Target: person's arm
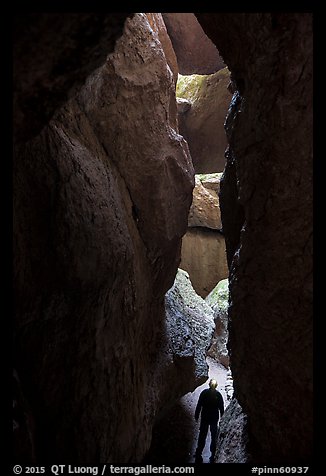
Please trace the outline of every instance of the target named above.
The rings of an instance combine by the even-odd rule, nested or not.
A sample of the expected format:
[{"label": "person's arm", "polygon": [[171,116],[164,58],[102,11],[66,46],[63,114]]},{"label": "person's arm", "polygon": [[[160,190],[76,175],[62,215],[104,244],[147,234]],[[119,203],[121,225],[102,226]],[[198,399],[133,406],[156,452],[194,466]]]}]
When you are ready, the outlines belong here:
[{"label": "person's arm", "polygon": [[220,395],[219,402],[219,406],[220,416],[221,418],[224,412],[224,403],[223,398],[221,394],[218,395]]},{"label": "person's arm", "polygon": [[198,400],[195,412],[195,420],[198,421],[198,420],[202,406],[202,393],[201,393]]}]

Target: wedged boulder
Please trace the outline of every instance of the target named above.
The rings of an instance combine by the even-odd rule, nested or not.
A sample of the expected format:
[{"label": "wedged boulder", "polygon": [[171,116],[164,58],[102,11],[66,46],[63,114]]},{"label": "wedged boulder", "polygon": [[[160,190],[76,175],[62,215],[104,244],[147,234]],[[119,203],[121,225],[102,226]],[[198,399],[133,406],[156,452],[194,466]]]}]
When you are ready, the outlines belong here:
[{"label": "wedged boulder", "polygon": [[225,152],[227,145],[227,139],[224,128],[224,124],[231,99],[231,94],[228,89],[228,85],[230,81],[230,73],[226,67],[215,73],[210,75],[199,75],[183,76],[179,75],[177,86],[177,97],[185,99],[191,102],[191,108],[186,112],[180,112],[178,117],[180,133],[184,136],[188,143],[194,166],[196,173],[206,173],[223,172],[225,165]]},{"label": "wedged boulder", "polygon": [[[199,295],[195,291],[193,287],[188,273],[181,269],[178,269],[174,284],[165,296],[166,321],[173,359],[178,367],[178,372],[179,380],[184,382],[184,393],[192,391],[207,380],[208,376],[208,366],[206,362],[206,353],[210,345],[215,326],[214,323],[213,311]],[[190,382],[191,368],[194,369],[193,377]]]},{"label": "wedged boulder", "polygon": [[[173,77],[157,34],[150,25],[145,14],[137,14],[126,22],[123,34],[103,66],[93,71],[77,94],[61,107],[36,138],[15,148],[14,177],[14,230],[15,358],[25,397],[34,411],[36,454],[44,461],[80,461],[85,464],[97,462],[138,463],[150,445],[151,431],[155,415],[168,390],[170,399],[180,394],[175,363],[168,352],[169,344],[165,319],[164,296],[173,283],[180,258],[181,238],[186,230],[194,183],[193,168],[186,143],[176,130],[176,115],[169,105],[176,104]],[[194,378],[192,368],[188,380]],[[172,386],[169,376],[175,379]]]},{"label": "wedged boulder", "polygon": [[210,74],[215,72],[224,67],[226,67],[214,43],[207,37],[197,19],[193,13],[163,13],[162,15],[174,48],[177,57],[180,73],[185,75],[192,74]]},{"label": "wedged boulder", "polygon": [[225,279],[220,281],[204,300],[212,309],[214,314],[215,328],[214,334],[211,345],[208,351],[208,355],[212,357],[228,369],[229,367],[229,357],[227,345],[228,339],[228,308],[229,302],[228,279]]},{"label": "wedged boulder", "polygon": [[220,210],[219,205],[219,200],[217,194],[214,190],[205,187],[199,177],[196,174],[195,179],[195,186],[193,190],[193,199],[188,218],[188,227],[203,227],[215,230],[221,230],[222,227]]},{"label": "wedged boulder", "polygon": [[250,463],[250,456],[248,452],[248,444],[247,417],[235,397],[233,397],[225,411],[220,421],[217,443],[216,463]]},{"label": "wedged boulder", "polygon": [[198,174],[197,176],[200,180],[202,184],[205,188],[210,190],[210,193],[214,192],[217,197],[220,191],[220,184],[223,173],[213,173],[209,174]]},{"label": "wedged boulder", "polygon": [[201,297],[205,298],[218,282],[228,277],[228,268],[226,260],[225,243],[223,235],[218,231],[200,227],[193,227],[188,229],[182,240],[181,261],[179,267],[185,270],[189,273],[191,281],[195,290]]}]

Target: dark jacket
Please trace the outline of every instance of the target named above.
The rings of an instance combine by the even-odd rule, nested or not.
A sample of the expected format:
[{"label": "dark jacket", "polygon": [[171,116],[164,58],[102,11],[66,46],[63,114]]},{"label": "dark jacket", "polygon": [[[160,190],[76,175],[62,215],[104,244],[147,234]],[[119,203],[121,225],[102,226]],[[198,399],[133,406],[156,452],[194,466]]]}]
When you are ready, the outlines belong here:
[{"label": "dark jacket", "polygon": [[201,411],[201,419],[211,423],[218,422],[220,416],[222,416],[224,412],[224,405],[223,398],[220,392],[215,389],[208,388],[202,391],[199,397],[195,412],[195,417],[197,421]]}]

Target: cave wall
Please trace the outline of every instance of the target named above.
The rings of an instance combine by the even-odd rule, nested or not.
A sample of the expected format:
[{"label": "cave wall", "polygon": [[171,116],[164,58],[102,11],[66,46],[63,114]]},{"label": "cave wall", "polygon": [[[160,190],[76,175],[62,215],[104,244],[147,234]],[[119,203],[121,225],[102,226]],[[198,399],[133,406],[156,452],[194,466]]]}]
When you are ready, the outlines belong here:
[{"label": "cave wall", "polygon": [[[230,146],[226,173],[222,181],[220,198],[223,224],[230,267],[229,348],[236,397],[247,415],[250,440],[250,451],[254,461],[281,463],[309,461],[312,454],[312,243],[312,15],[308,13],[295,13],[211,14],[197,13],[196,15],[204,29],[217,46],[232,75],[235,90],[226,126]],[[233,210],[236,216],[236,223],[231,219]]]},{"label": "cave wall", "polygon": [[[167,63],[158,32],[152,28],[146,14],[136,14],[127,20],[113,51],[113,42],[100,44],[107,53],[102,65],[98,65],[70,95],[70,99],[53,98],[50,78],[48,90],[34,98],[48,97],[41,116],[29,110],[21,117],[22,108],[17,99],[15,111],[17,115],[14,166],[14,277],[15,301],[14,364],[20,380],[20,390],[33,417],[33,445],[26,440],[25,448],[32,447],[37,462],[125,463],[139,462],[150,445],[152,427],[157,411],[180,393],[173,350],[166,330],[164,300],[165,293],[172,286],[180,258],[181,238],[185,232],[194,183],[194,173],[186,142],[177,132],[175,89],[173,74]],[[17,88],[23,99],[45,85],[53,66],[35,71],[34,86],[29,91],[17,65],[20,55],[15,56]],[[56,58],[58,45],[47,36],[49,20],[40,18],[39,40],[50,57]],[[25,43],[25,65],[33,64],[35,36]],[[69,43],[70,16],[62,18],[68,46],[77,41],[74,29]],[[84,51],[75,48],[74,65],[85,60]],[[103,22],[108,30],[101,38],[111,37],[110,24]]]},{"label": "cave wall", "polygon": [[194,13],[162,13],[163,18],[177,58],[179,71],[181,75],[202,74],[211,74],[225,67],[223,60],[219,54],[218,50],[212,41],[206,35],[203,30]]}]

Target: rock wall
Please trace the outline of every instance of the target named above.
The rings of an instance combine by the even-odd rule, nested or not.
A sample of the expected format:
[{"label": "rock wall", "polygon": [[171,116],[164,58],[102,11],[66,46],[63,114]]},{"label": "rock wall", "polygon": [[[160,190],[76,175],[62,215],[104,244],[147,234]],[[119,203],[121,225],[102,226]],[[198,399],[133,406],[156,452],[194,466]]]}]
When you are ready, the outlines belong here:
[{"label": "rock wall", "polygon": [[[203,14],[198,12],[197,17],[207,33],[217,46],[231,72],[235,90],[229,116],[226,125],[230,147],[228,160],[231,173],[225,175],[221,185],[221,198],[222,219],[230,265],[229,349],[236,397],[247,415],[253,461],[267,463],[308,462],[312,455],[313,408],[312,384],[312,15],[308,13]],[[231,223],[232,210],[231,203],[235,205],[235,213],[238,217],[236,227]]]},{"label": "rock wall", "polygon": [[176,84],[179,72],[177,58],[174,50],[172,44],[170,37],[167,32],[165,24],[163,18],[161,14],[153,13],[146,13],[147,18],[153,30],[157,33],[165,55],[167,63],[171,70],[172,71],[175,84]]},{"label": "rock wall", "polygon": [[179,76],[177,87],[177,97],[188,100],[190,106],[186,110],[179,107],[179,112],[178,116],[180,133],[184,136],[188,143],[196,174],[223,172],[225,165],[225,151],[227,147],[227,139],[224,127],[225,120],[232,96],[228,88],[230,81],[230,72],[226,67],[213,74],[209,75],[203,75]]},{"label": "rock wall", "polygon": [[219,425],[219,429],[217,442],[216,463],[250,463],[251,458],[248,452],[248,442],[247,421],[247,417],[244,413],[236,398],[232,398],[221,419]]},{"label": "rock wall", "polygon": [[214,43],[206,36],[194,13],[163,13],[162,15],[167,28],[168,33],[171,39],[177,58],[180,73],[184,75],[195,74],[212,74],[225,66]]},{"label": "rock wall", "polygon": [[[171,342],[166,332],[164,294],[172,286],[180,258],[181,238],[187,227],[187,218],[192,196],[194,172],[186,143],[176,130],[176,115],[169,106],[176,103],[173,75],[167,64],[158,33],[152,29],[145,14],[137,14],[126,22],[123,34],[104,64],[87,77],[84,85],[63,105],[55,111],[49,124],[43,123],[42,132],[28,141],[16,144],[14,167],[14,219],[15,363],[25,397],[29,403],[35,423],[35,461],[64,463],[76,461],[88,464],[105,462],[124,463],[140,461],[150,444],[151,430],[157,412],[178,369],[170,354]],[[180,390],[176,382],[168,398],[173,399]],[[41,29],[44,45],[51,46],[47,39],[46,30]]]},{"label": "rock wall", "polygon": [[51,117],[56,108],[64,103],[83,83],[89,74],[104,63],[109,52],[113,51],[116,40],[122,33],[124,22],[129,13],[118,13],[105,15],[92,13],[31,13],[22,12],[13,15],[13,72],[14,136],[16,141],[26,140],[38,134]]}]

